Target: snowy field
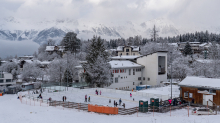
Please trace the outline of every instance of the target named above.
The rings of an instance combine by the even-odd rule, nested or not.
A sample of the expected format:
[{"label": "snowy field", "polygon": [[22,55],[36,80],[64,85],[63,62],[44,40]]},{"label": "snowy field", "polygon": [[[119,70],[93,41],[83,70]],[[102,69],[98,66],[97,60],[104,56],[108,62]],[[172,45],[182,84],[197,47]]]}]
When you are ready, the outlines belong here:
[{"label": "snowy field", "polygon": [[41,104],[41,107],[39,103],[40,102],[35,102],[35,106],[33,105],[33,101],[30,106],[30,102],[25,103],[25,102],[21,103],[19,99],[17,99],[17,95],[5,95],[1,97],[0,98],[0,123],[50,123],[48,122],[55,123],[134,123],[138,122],[142,123],[219,123],[219,115],[205,116],[199,116],[191,115],[188,117],[186,109],[177,110],[171,112],[171,117],[169,112],[167,113],[154,113],[154,117],[153,118],[153,113],[149,113],[145,114],[141,113],[136,113],[132,115],[124,115],[126,116],[118,115],[107,115],[94,113],[83,111],[79,111],[75,109],[64,109],[60,107],[49,107],[48,108],[46,104]]},{"label": "snowy field", "polygon": [[[122,103],[125,103],[127,109],[128,108],[137,107],[139,104],[139,100],[150,100],[150,98],[155,97],[159,97],[159,98],[163,95],[166,97],[170,97],[170,86],[165,86],[167,87],[154,88],[136,92],[128,91],[122,91],[118,90],[108,89],[107,90],[98,88],[97,90],[99,91],[99,95],[96,95],[95,92],[96,89],[95,88],[89,89],[78,89],[70,87],[69,86],[68,91],[63,91],[59,92],[48,93],[48,92],[47,88],[42,95],[43,99],[49,99],[51,96],[52,100],[54,100],[58,101],[62,101],[62,97],[66,95],[67,99],[66,101],[80,103],[94,104],[106,106],[114,106],[113,103],[115,99],[119,105],[119,101],[120,97],[122,99]],[[178,86],[174,86],[173,89],[173,98],[174,96],[174,95],[179,96],[179,93]],[[85,102],[85,97],[86,93],[88,98],[90,95],[90,101],[92,102]],[[64,90],[64,88],[61,88],[58,86],[54,88],[53,87],[50,89],[59,90]],[[30,94],[29,96],[37,98],[39,94]],[[132,97],[130,97],[130,93],[132,93]],[[111,103],[109,103],[109,98],[111,101]],[[51,91],[48,87],[49,91],[50,92],[52,92]],[[100,89],[101,91],[101,96],[100,93]],[[133,100],[134,98],[134,102]]]}]

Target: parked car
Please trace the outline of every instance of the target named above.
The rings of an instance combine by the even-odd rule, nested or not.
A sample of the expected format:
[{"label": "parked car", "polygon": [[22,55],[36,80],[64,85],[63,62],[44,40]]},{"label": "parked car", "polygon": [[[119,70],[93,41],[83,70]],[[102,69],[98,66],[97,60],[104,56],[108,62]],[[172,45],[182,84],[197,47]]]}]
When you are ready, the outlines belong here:
[{"label": "parked car", "polygon": [[208,108],[203,108],[205,107],[201,108],[197,107],[193,109],[192,112],[193,115],[212,115],[216,113],[212,112],[214,111]]}]

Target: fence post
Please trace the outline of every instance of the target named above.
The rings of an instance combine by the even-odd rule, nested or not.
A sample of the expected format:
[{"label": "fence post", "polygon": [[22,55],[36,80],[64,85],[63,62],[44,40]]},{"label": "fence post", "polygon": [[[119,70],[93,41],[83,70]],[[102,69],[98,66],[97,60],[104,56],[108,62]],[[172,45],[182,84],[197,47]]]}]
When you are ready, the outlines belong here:
[{"label": "fence post", "polygon": [[68,102],[68,109],[69,107],[69,100]]},{"label": "fence post", "polygon": [[64,109],[64,101],[63,103],[63,111]]},{"label": "fence post", "polygon": [[154,116],[154,105],[153,107],[153,118]]},{"label": "fence post", "polygon": [[79,102],[78,104],[78,112],[79,110]]},{"label": "fence post", "polygon": [[189,104],[188,106],[188,118],[189,116]]},{"label": "fence post", "polygon": [[171,116],[171,104],[170,106],[170,118]]},{"label": "fence post", "polygon": [[56,99],[55,101],[55,108],[56,106]]},{"label": "fence post", "polygon": [[137,118],[138,116],[138,106],[137,108]]}]

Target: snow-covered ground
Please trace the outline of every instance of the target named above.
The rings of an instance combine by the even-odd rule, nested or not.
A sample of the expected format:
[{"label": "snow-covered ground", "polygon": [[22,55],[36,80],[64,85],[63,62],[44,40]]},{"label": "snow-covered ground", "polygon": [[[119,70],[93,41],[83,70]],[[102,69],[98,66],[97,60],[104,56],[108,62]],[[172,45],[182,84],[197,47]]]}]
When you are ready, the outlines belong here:
[{"label": "snow-covered ground", "polygon": [[141,122],[148,123],[219,123],[219,115],[205,116],[199,116],[191,115],[188,117],[186,109],[177,110],[171,112],[171,118],[169,112],[167,113],[154,113],[154,117],[153,118],[153,113],[148,113],[146,114],[142,113],[138,113],[138,118],[136,113],[132,115],[124,115],[126,116],[118,115],[107,115],[94,113],[83,111],[79,111],[75,109],[64,109],[60,107],[49,107],[45,104],[42,105],[44,106],[40,106],[39,102],[35,102],[35,107],[32,101],[31,106],[29,101],[21,103],[19,99],[17,99],[17,95],[5,95],[1,97],[0,98],[0,123],[50,123],[48,122],[55,123],[133,123],[138,122],[143,123]]},{"label": "snow-covered ground", "polygon": [[[48,92],[47,88],[44,93],[42,93],[43,100],[44,99],[49,99],[51,96],[52,100],[61,101],[63,96],[65,96],[67,97],[67,101],[72,102],[82,103],[93,104],[102,105],[106,106],[106,105],[114,107],[113,103],[115,99],[119,104],[119,100],[121,97],[122,103],[125,103],[127,109],[128,108],[137,107],[139,104],[139,100],[145,99],[143,100],[149,100],[148,103],[150,100],[150,98],[161,97],[163,95],[167,97],[170,97],[170,86],[165,86],[167,87],[164,87],[148,89],[136,92],[126,91],[117,91],[112,89],[108,89],[104,91],[104,89],[100,89],[98,88],[97,90],[99,91],[99,95],[96,95],[95,92],[96,89],[79,89],[74,88],[70,87],[69,86],[68,91],[64,91],[58,92],[48,93]],[[179,91],[178,86],[173,86],[173,98],[175,94],[175,96],[179,96]],[[91,102],[84,102],[86,94],[88,98],[90,95],[90,98]],[[64,88],[59,89],[61,88],[58,86],[56,86],[55,90],[64,90]],[[30,96],[37,98],[39,94],[32,94]],[[131,98],[130,96],[130,92],[131,93],[133,94]],[[111,101],[111,103],[109,103],[109,98]],[[101,90],[101,96],[100,94],[100,90]],[[53,86],[52,89],[54,89]],[[133,100],[134,98],[134,102]]]}]

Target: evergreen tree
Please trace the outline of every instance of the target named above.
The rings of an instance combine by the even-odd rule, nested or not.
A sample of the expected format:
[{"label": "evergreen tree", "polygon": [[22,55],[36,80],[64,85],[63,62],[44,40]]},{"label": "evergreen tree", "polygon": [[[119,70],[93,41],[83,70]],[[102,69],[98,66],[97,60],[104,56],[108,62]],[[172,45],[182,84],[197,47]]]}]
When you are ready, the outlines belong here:
[{"label": "evergreen tree", "polygon": [[[68,85],[73,82],[73,80],[71,72],[67,69],[66,68],[66,72],[65,70],[63,81],[65,85],[64,86]],[[67,84],[67,82],[68,82],[68,83]]]},{"label": "evergreen tree", "polygon": [[189,42],[187,42],[183,51],[183,53],[185,56],[190,55],[192,55],[192,50],[190,45]]},{"label": "evergreen tree", "polygon": [[99,37],[94,36],[92,40],[91,41],[89,48],[88,47],[89,52],[88,52],[86,57],[87,63],[83,65],[83,68],[85,69],[85,73],[84,71],[83,75],[87,83],[89,83],[93,85],[95,84],[99,86],[103,86],[103,84],[105,84],[109,82],[110,76],[110,66],[108,62],[108,55],[109,55],[106,51],[105,53],[105,48],[103,42],[103,40]]},{"label": "evergreen tree", "polygon": [[77,51],[80,47],[80,39],[77,38],[77,34],[73,32],[68,32],[63,39],[60,44],[63,46],[65,46],[65,48],[69,51],[76,53]]}]

